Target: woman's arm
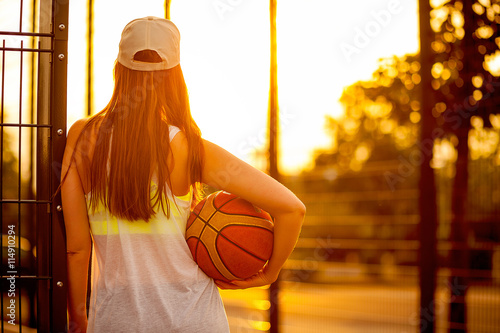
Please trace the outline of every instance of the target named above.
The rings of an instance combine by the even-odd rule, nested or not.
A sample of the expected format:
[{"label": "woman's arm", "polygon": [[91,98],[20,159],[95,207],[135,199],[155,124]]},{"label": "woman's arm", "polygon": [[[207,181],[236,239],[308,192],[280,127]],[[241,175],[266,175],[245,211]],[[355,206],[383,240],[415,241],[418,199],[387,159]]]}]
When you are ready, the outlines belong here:
[{"label": "woman's arm", "polygon": [[305,206],[291,191],[269,176],[239,159],[225,150],[210,142],[204,140],[205,160],[202,177],[203,182],[216,188],[221,189],[241,197],[271,214],[274,218],[274,242],[272,255],[268,263],[263,270],[256,275],[245,280],[228,283],[221,281],[216,281],[218,286],[226,289],[247,288],[270,284],[276,280],[282,267],[294,248],[300,232],[305,212]]},{"label": "woman's arm", "polygon": [[77,168],[78,158],[70,163],[76,143],[78,137],[84,124],[84,121],[78,121],[71,128],[68,134],[67,142],[63,160],[62,179],[64,180],[61,188],[62,202],[65,223],[67,247],[68,300],[69,332],[86,332],[87,326],[86,301],[87,297],[88,268],[91,246],[91,239],[85,198],[83,188]]}]

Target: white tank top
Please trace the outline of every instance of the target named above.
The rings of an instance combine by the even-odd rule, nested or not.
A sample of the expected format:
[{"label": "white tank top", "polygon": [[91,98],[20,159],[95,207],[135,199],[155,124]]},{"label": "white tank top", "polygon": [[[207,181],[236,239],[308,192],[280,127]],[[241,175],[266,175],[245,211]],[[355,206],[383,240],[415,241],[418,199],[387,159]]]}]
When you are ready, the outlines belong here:
[{"label": "white tank top", "polygon": [[[150,221],[130,221],[119,219],[113,216],[101,205],[93,215],[89,209],[89,219],[93,240],[92,277],[91,299],[87,332],[103,333],[134,332],[195,332],[218,333],[229,332],[227,319],[219,292],[212,279],[203,273],[194,261],[185,240],[185,229],[190,210],[192,192],[180,198],[168,191],[170,210],[169,219],[160,209]],[[179,128],[171,126],[170,131],[170,142],[179,131]],[[86,195],[88,208],[91,193]],[[151,187],[151,191],[156,191],[154,182]]]}]

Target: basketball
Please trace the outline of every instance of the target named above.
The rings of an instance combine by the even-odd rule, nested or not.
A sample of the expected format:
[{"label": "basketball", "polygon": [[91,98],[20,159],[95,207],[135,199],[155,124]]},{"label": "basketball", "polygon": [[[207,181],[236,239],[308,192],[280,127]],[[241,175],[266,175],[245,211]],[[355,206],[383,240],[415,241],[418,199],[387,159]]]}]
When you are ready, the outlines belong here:
[{"label": "basketball", "polygon": [[227,192],[219,191],[209,195],[197,204],[193,210],[187,222],[186,233],[186,240],[194,259],[198,265],[206,274],[214,279],[227,281],[245,279],[255,274],[262,269],[271,256],[273,247],[273,231],[274,225],[269,214],[245,200]]}]

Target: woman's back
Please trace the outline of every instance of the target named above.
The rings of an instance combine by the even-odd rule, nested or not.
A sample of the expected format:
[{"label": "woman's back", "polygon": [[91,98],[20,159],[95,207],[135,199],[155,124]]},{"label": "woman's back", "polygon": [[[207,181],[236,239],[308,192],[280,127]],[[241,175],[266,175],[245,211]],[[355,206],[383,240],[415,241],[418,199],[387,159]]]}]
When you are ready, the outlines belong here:
[{"label": "woman's back", "polygon": [[[228,332],[226,317],[218,291],[213,281],[202,272],[193,260],[184,238],[186,223],[190,210],[192,194],[190,190],[182,196],[172,195],[169,188],[167,194],[169,209],[168,217],[160,208],[150,221],[130,221],[113,216],[105,206],[101,204],[94,211],[89,208],[89,222],[94,242],[94,252],[92,270],[92,288],[88,332],[162,332],[167,326],[169,332]],[[187,180],[186,168],[182,171],[182,135],[177,127],[170,127],[170,140],[174,139],[172,159],[176,161],[179,172],[175,182],[178,188],[182,188],[182,179]],[[155,193],[157,185],[154,178],[151,185],[151,192]],[[86,196],[87,205],[90,206],[91,191]]]}]

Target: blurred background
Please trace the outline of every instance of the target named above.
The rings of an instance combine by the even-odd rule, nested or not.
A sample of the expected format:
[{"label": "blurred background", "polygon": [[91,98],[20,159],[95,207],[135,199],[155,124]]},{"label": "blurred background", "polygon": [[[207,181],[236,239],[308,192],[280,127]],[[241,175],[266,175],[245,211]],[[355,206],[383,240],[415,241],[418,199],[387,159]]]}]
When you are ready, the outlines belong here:
[{"label": "blurred background", "polygon": [[[0,0],[1,145],[2,291],[2,332],[55,332],[65,325],[64,270],[64,240],[58,199],[51,197],[57,187],[65,133],[75,120],[97,113],[107,104],[113,89],[112,71],[122,28],[134,18],[148,16],[170,17],[181,31],[181,63],[189,90],[192,114],[205,137],[283,182],[307,205],[307,215],[297,246],[276,284],[271,287],[239,291],[221,291],[232,332],[500,332],[500,64],[500,0],[373,0],[247,1],[243,0],[137,1]],[[9,229],[16,229],[16,326],[10,325],[9,240]]]}]

